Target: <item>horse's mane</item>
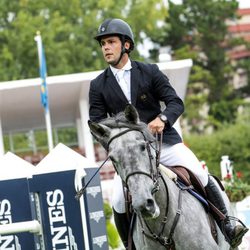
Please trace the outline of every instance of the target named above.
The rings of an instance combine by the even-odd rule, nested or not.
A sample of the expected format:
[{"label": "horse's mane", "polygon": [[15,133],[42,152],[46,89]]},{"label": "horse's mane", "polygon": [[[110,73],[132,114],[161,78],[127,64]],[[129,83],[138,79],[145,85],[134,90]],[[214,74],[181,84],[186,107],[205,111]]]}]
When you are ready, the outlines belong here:
[{"label": "horse's mane", "polygon": [[139,120],[139,118],[135,120],[128,120],[126,115],[125,112],[121,112],[111,117],[106,118],[100,121],[99,123],[104,125],[112,129],[119,128],[127,128],[132,130],[136,130],[142,132],[146,140],[150,141],[151,142],[155,141],[155,139],[154,137],[148,129],[147,124]]},{"label": "horse's mane", "polygon": [[147,125],[143,122],[139,121],[139,120],[135,122],[133,121],[129,121],[126,117],[124,112],[120,112],[114,116],[106,118],[100,121],[100,123],[112,129],[115,128],[128,128],[142,131],[143,130],[147,129]]}]

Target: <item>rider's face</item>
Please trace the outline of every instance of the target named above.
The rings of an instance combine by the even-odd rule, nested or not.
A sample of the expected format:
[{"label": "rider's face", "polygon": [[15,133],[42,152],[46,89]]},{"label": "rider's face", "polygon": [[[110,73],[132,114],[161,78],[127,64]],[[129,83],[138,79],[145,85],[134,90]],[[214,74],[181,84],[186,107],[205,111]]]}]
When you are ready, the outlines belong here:
[{"label": "rider's face", "polygon": [[121,46],[122,48],[121,40],[116,36],[112,36],[108,37],[105,37],[101,39],[101,46],[103,55],[106,62],[111,65],[116,63],[119,59],[121,52]]}]

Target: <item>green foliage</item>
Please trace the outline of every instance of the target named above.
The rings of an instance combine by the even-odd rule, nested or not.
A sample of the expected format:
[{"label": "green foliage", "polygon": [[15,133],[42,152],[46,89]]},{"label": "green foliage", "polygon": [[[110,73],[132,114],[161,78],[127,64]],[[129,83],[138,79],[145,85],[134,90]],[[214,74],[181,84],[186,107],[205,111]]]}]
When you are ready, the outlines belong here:
[{"label": "green foliage", "polygon": [[48,131],[42,130],[38,130],[34,132],[35,140],[35,142],[37,149],[46,148],[47,148],[48,143],[47,138],[47,134],[46,132]]},{"label": "green foliage", "polygon": [[113,249],[119,247],[120,243],[120,239],[119,235],[115,226],[110,220],[112,216],[113,212],[112,213],[112,208],[110,206],[107,202],[104,202],[104,212],[106,220],[106,226],[108,238],[109,246]]},{"label": "green foliage", "polygon": [[225,181],[224,184],[225,190],[230,201],[232,202],[236,202],[241,201],[245,198],[250,195],[250,186],[248,183],[244,182],[239,178],[235,175],[233,180]]},{"label": "green foliage", "polygon": [[[247,78],[248,78],[248,82],[246,86],[242,86],[238,91],[240,95],[241,96],[246,97],[244,96],[249,96],[250,94],[250,58],[246,58],[246,59],[239,62],[238,67],[239,67],[245,70]],[[248,44],[248,48],[250,51],[250,41]]]},{"label": "green foliage", "polygon": [[[93,38],[97,32],[99,25],[107,18],[121,18],[128,22],[132,27],[135,35],[135,42],[142,42],[141,31],[148,36],[158,36],[159,32],[157,26],[158,21],[163,21],[167,14],[162,2],[158,0],[143,1],[137,0],[132,1],[120,0],[74,0],[70,1],[62,0],[45,0],[41,1],[37,0],[0,0],[0,81],[39,77],[38,64],[37,47],[34,38],[38,29],[41,33],[46,54],[48,75],[56,75],[90,71],[100,69],[106,67],[99,45]],[[133,53],[134,58],[139,58],[138,50]],[[144,17],[147,12],[147,18]]]},{"label": "green foliage", "polygon": [[[217,127],[219,126],[215,124],[221,123],[219,122],[221,121],[229,123],[236,120],[237,114],[237,107],[239,106],[240,102],[241,101],[236,99],[231,101],[231,102],[224,99],[212,104],[210,108],[211,112],[212,114],[213,112],[214,123],[213,123],[215,127]],[[223,124],[218,125],[221,126],[223,126]]]},{"label": "green foliage", "polygon": [[119,235],[115,226],[112,222],[108,221],[107,220],[106,225],[108,237],[109,246],[113,249],[118,248],[120,244],[120,239]]},{"label": "green foliage", "polygon": [[111,206],[108,204],[110,203],[104,202],[104,212],[106,220],[110,220],[112,216],[113,213],[112,210]]},{"label": "green foliage", "polygon": [[57,129],[57,133],[58,141],[62,143],[67,144],[69,145],[78,141],[77,137],[77,133],[76,129],[71,127],[66,127],[68,128],[63,128]]},{"label": "green foliage", "polygon": [[[6,151],[10,151],[17,154],[21,155],[33,152],[35,154],[39,152],[46,154],[48,153],[48,149],[47,134],[46,130],[31,130],[26,133],[19,132],[21,133],[13,133],[4,135],[4,147]],[[77,145],[77,132],[75,127],[63,127],[59,128],[53,128],[53,136],[54,144],[62,143],[70,147]]]},{"label": "green foliage", "polygon": [[186,135],[185,140],[186,144],[192,149],[200,160],[206,161],[209,171],[217,176],[220,176],[220,161],[222,155],[229,155],[230,160],[234,161],[234,167],[235,171],[241,171],[243,174],[243,181],[249,181],[250,177],[250,125],[249,121],[242,121],[236,124],[226,126],[217,131],[212,134],[204,135]]},{"label": "green foliage", "polygon": [[193,60],[194,61],[196,61],[198,56],[198,52],[194,50],[193,51],[191,45],[187,44],[183,45],[182,47],[178,48],[174,51],[174,55],[176,60],[187,58],[189,58]]},{"label": "green foliage", "polygon": [[[200,105],[206,104],[211,107],[208,111],[210,118],[209,124],[218,127],[218,124],[235,120],[236,116],[237,107],[233,88],[230,85],[230,80],[235,71],[230,63],[226,53],[226,49],[230,49],[235,44],[241,44],[244,42],[239,39],[233,40],[232,37],[227,36],[228,30],[227,31],[226,21],[232,19],[236,20],[237,16],[236,11],[239,3],[235,0],[220,0],[216,1],[210,0],[205,1],[195,0],[184,0],[182,5],[176,5],[169,0],[169,15],[166,20],[168,24],[166,39],[167,43],[171,45],[174,52],[174,57],[178,59],[191,58],[193,59],[195,69],[191,71],[190,82],[188,86],[187,105],[186,110],[192,109],[187,115],[194,130],[198,130],[195,122],[199,121],[203,119],[198,112]],[[201,87],[200,95],[203,95],[203,100],[192,104],[194,100],[193,92],[198,82]],[[195,113],[193,109],[196,104],[195,110],[197,115],[194,120]],[[242,98],[243,94],[237,97]],[[202,88],[206,90],[204,94]],[[248,65],[244,66],[249,69]]]}]

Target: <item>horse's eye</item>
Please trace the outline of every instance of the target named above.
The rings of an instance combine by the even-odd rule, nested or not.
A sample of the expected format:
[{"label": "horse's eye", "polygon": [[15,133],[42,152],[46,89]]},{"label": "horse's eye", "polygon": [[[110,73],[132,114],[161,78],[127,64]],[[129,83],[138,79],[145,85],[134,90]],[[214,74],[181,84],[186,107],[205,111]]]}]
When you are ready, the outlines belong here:
[{"label": "horse's eye", "polygon": [[140,150],[143,151],[145,151],[146,147],[146,145],[145,144],[141,144],[140,146]]}]

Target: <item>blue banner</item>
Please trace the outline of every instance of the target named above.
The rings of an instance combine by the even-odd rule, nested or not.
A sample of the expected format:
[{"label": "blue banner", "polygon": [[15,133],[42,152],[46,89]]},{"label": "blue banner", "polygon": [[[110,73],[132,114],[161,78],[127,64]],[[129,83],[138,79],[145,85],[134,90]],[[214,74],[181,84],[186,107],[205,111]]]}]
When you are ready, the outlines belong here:
[{"label": "blue banner", "polygon": [[84,246],[83,229],[81,221],[81,212],[79,203],[75,198],[75,190],[74,185],[75,175],[75,171],[68,171],[35,175],[30,180],[30,190],[35,193],[39,194],[39,200],[42,218],[43,230],[46,234],[45,245],[45,249],[52,250],[66,249],[73,250],[77,249],[80,250],[85,250]]},{"label": "blue banner", "polygon": [[47,74],[46,61],[44,49],[42,43],[41,44],[41,55],[40,72],[40,76],[42,81],[41,84],[41,103],[46,110],[48,109],[48,102],[47,87],[46,78]]},{"label": "blue banner", "polygon": [[[10,180],[5,180],[0,182],[0,224],[2,225],[20,222],[32,221],[32,213],[30,205],[30,201],[28,180],[25,177],[20,179]],[[34,237],[32,233],[24,232],[22,233],[11,234],[5,235],[0,235],[0,249],[15,249],[28,250],[35,249]]]},{"label": "blue banner", "polygon": [[41,97],[41,103],[46,111],[48,111],[48,100],[47,85],[46,81],[47,73],[46,63],[45,52],[43,47],[42,40],[40,33],[41,32],[37,32],[37,37],[36,35],[35,40],[37,43],[38,52],[39,62],[39,67],[41,82],[41,93],[40,91]]}]

